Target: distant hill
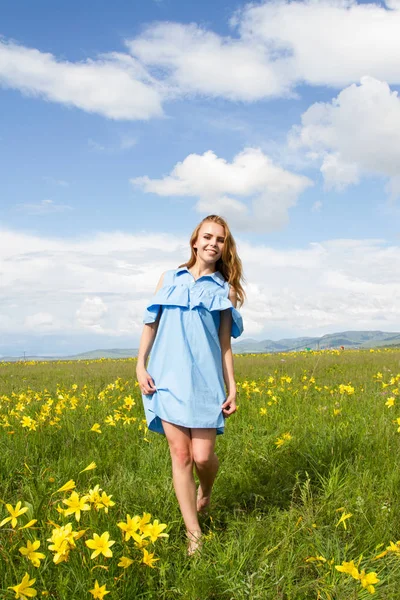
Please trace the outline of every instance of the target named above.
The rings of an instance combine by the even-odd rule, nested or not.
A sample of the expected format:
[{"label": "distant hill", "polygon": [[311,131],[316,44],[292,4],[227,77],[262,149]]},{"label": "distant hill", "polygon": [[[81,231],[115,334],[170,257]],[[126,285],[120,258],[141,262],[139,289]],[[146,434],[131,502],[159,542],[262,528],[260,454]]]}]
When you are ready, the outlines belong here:
[{"label": "distant hill", "polygon": [[[33,355],[24,357],[24,361],[45,361],[68,360],[92,360],[102,358],[110,358],[114,359],[123,358],[129,358],[136,357],[138,352],[137,348],[132,349],[100,349],[69,356],[39,356]],[[0,357],[0,361],[5,362],[15,362],[22,359],[22,357]]]},{"label": "distant hill", "polygon": [[[316,337],[285,338],[277,341],[267,340],[258,341],[250,338],[242,340],[232,345],[233,352],[237,354],[246,353],[268,353],[294,351],[300,351],[308,348],[313,350],[331,348],[356,348],[400,347],[400,333],[375,331],[347,331]],[[69,356],[25,356],[25,361],[78,360],[91,360],[101,358],[110,358],[115,359],[137,357],[138,348],[132,349],[100,349]],[[0,361],[7,362],[14,362],[22,359],[22,357],[5,357],[0,357]]]},{"label": "distant hill", "polygon": [[251,339],[245,339],[237,343],[232,346],[235,353],[255,353],[303,350],[307,348],[315,350],[319,349],[336,348],[343,346],[346,348],[360,348],[395,347],[400,345],[400,333],[375,331],[348,331],[344,332],[329,334],[319,337],[306,337],[283,339],[276,341],[268,340],[258,341]]}]

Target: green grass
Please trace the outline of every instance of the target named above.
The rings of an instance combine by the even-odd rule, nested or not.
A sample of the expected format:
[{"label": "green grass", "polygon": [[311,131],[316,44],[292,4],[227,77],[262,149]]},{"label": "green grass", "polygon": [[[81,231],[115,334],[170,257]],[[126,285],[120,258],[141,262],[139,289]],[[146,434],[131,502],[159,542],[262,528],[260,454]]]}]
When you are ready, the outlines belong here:
[{"label": "green grass", "polygon": [[[17,585],[27,571],[39,596],[63,600],[90,598],[95,579],[110,590],[107,600],[156,599],[181,599],[348,600],[372,596],[356,579],[335,569],[335,565],[353,560],[360,570],[377,573],[379,579],[374,598],[395,600],[400,585],[400,554],[392,552],[374,561],[374,557],[400,538],[399,472],[396,463],[400,448],[400,434],[395,419],[400,416],[399,376],[400,350],[382,350],[236,356],[235,361],[239,411],[227,421],[225,434],[217,439],[217,451],[221,464],[214,490],[210,515],[201,522],[206,538],[200,557],[187,559],[184,527],[172,486],[169,453],[165,437],[145,431],[140,394],[135,384],[135,363],[134,359],[0,365],[0,521],[9,515],[3,503],[16,504],[20,499],[30,510],[18,519],[19,525],[37,518],[36,529],[14,530],[9,523],[0,528],[0,599],[16,597],[8,587]],[[154,570],[140,563],[142,552],[123,540],[117,523],[145,511],[166,525],[169,536],[148,547],[159,559]],[[54,493],[72,478],[80,495],[99,484],[116,503],[108,512],[91,510],[83,513],[79,524],[73,516],[63,517],[55,509],[70,493]],[[73,523],[75,530],[87,530],[66,561],[56,566],[47,545],[53,526],[48,522]],[[114,557],[91,559],[85,540],[109,530]],[[17,550],[29,540],[40,539],[40,549],[46,556],[37,569]],[[135,559],[126,571],[117,566],[122,554]],[[37,421],[36,431],[20,426],[24,415]],[[103,421],[117,410],[121,416],[113,427]],[[278,447],[275,442],[287,432],[291,437]],[[78,474],[93,460],[98,468]],[[137,402],[131,409],[124,399],[129,395]],[[94,423],[100,423],[102,434],[90,431]],[[393,395],[396,404],[389,409],[384,403]],[[343,524],[337,524],[342,514],[352,514]],[[119,389],[108,386],[118,380]],[[47,401],[48,415],[42,411]]]}]

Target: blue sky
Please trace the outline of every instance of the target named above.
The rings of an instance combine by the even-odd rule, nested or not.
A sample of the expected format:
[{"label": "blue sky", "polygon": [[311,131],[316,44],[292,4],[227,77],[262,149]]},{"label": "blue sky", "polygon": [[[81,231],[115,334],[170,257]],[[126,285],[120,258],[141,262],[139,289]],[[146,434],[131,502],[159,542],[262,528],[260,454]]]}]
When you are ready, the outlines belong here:
[{"label": "blue sky", "polygon": [[215,211],[226,217],[237,240],[245,271],[248,299],[243,308],[245,336],[258,339],[315,335],[350,329],[398,330],[400,289],[396,275],[400,269],[399,228],[400,152],[399,50],[400,3],[287,2],[281,1],[253,4],[225,1],[194,3],[170,0],[140,2],[31,3],[5,0],[0,9],[0,138],[2,149],[0,188],[0,273],[1,279],[0,354],[67,354],[95,348],[137,347],[143,309],[163,270],[176,267],[188,257],[187,243],[192,229],[203,216]]}]

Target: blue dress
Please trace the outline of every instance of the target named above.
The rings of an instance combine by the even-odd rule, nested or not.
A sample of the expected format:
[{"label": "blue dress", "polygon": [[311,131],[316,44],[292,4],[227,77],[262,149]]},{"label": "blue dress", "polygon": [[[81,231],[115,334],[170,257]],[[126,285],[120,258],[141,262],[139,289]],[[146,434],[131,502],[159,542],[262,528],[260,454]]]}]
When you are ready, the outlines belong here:
[{"label": "blue dress", "polygon": [[224,429],[224,418],[221,407],[226,398],[223,375],[221,349],[219,339],[220,311],[230,309],[232,314],[232,337],[237,338],[243,331],[242,317],[229,300],[229,285],[219,271],[195,280],[187,268],[183,267],[176,270],[167,271],[164,276],[163,284],[147,306],[143,322],[150,323],[155,321],[161,309],[161,314],[147,369],[154,381],[156,392],[151,395],[142,395],[148,428],[153,431],[164,434],[161,419],[171,423],[189,428],[216,428],[218,434],[222,434]]}]

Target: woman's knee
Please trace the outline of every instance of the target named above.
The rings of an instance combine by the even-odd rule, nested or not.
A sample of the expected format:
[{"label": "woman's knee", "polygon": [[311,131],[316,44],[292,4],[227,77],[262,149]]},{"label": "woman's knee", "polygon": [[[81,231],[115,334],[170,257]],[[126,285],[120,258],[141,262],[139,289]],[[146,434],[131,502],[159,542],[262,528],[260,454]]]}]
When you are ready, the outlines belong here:
[{"label": "woman's knee", "polygon": [[179,446],[171,445],[170,448],[171,458],[174,466],[182,468],[193,466],[193,458],[191,448],[187,446]]},{"label": "woman's knee", "polygon": [[207,468],[213,465],[218,460],[214,452],[195,451],[193,456],[193,460],[198,468]]}]

